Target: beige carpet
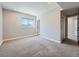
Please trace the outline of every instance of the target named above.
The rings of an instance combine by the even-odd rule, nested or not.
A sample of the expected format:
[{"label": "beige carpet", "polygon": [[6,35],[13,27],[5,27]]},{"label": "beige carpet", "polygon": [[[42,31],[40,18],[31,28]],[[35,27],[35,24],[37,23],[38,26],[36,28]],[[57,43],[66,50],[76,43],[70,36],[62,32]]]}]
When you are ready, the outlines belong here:
[{"label": "beige carpet", "polygon": [[27,38],[16,40],[10,41],[4,42],[4,43],[0,48],[0,57],[75,57],[79,56],[79,46],[77,45],[64,44],[60,44],[55,42],[48,41],[47,39],[41,38],[40,36],[36,36],[34,37]]}]

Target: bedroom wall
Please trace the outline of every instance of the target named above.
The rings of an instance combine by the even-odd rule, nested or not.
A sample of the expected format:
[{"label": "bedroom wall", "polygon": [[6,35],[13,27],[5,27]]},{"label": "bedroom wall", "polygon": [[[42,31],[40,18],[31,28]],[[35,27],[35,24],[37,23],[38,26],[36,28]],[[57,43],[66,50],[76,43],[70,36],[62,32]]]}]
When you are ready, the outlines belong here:
[{"label": "bedroom wall", "polygon": [[61,41],[60,36],[60,11],[61,9],[58,5],[56,8],[43,14],[42,14],[40,18],[41,18],[40,21],[40,30],[41,36],[49,40],[59,42]]},{"label": "bedroom wall", "polygon": [[2,44],[3,38],[3,24],[2,26],[3,22],[3,21],[2,17],[3,19],[2,14],[2,7],[0,5],[0,46]]},{"label": "bedroom wall", "polygon": [[22,17],[31,18],[29,19],[34,19],[35,22],[36,22],[36,18],[37,17],[27,14],[25,14],[13,11],[5,9],[3,11],[3,18],[4,16],[3,21],[4,19],[3,24],[4,27],[3,28],[4,33],[3,31],[3,36],[4,40],[17,37],[26,36],[32,35],[36,34],[36,27],[35,24],[37,23],[35,23],[34,22],[34,27],[23,26],[20,21]]}]

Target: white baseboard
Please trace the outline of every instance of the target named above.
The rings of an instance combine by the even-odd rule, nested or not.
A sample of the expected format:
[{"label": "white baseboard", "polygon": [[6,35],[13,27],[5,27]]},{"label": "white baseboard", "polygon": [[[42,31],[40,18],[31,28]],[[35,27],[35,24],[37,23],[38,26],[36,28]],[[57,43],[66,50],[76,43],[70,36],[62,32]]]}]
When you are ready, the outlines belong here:
[{"label": "white baseboard", "polygon": [[61,43],[61,41],[56,40],[52,38],[46,37],[48,36],[40,35],[40,37],[41,37],[54,42]]},{"label": "white baseboard", "polygon": [[37,34],[33,34],[35,35],[23,36],[12,38],[2,40],[5,42],[6,41],[13,40],[25,38],[35,36],[39,35]]},{"label": "white baseboard", "polygon": [[73,40],[76,41],[77,41],[77,35],[68,33],[68,38]]},{"label": "white baseboard", "polygon": [[[0,44],[1,44],[6,41],[19,39],[30,37],[40,35],[38,34],[33,34],[35,35],[23,36],[17,37],[8,39],[4,39]],[[51,38],[41,35],[39,36],[41,37],[54,42],[61,43],[61,41],[55,40]]]},{"label": "white baseboard", "polygon": [[0,47],[2,45],[3,41],[2,39],[0,42]]}]

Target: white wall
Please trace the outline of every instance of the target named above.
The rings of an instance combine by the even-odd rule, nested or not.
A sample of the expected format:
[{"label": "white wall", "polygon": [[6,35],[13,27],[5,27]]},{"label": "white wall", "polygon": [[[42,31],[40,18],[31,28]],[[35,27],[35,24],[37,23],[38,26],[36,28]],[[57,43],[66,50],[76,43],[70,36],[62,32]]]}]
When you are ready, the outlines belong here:
[{"label": "white wall", "polygon": [[68,17],[68,38],[72,39],[77,41],[77,16],[72,16],[74,17]]},{"label": "white wall", "polygon": [[55,9],[48,12],[42,15],[41,15],[40,19],[41,17],[40,22],[40,30],[41,36],[48,39],[53,41],[60,42],[60,12],[61,8],[57,6]]},{"label": "white wall", "polygon": [[0,46],[3,40],[3,36],[2,25],[3,21],[2,23],[2,7],[0,5]]},{"label": "white wall", "polygon": [[33,28],[31,27],[32,28],[25,26],[21,25],[20,21],[21,19],[21,17],[26,17],[32,19],[34,19],[35,22],[36,18],[36,17],[31,15],[25,14],[20,13],[9,10],[5,10],[7,9],[3,10],[3,21],[4,19],[3,24],[4,27],[3,28],[4,33],[3,31],[3,38],[6,39],[15,38],[16,37],[27,36],[36,34],[36,27],[34,23],[35,28],[34,26]]}]

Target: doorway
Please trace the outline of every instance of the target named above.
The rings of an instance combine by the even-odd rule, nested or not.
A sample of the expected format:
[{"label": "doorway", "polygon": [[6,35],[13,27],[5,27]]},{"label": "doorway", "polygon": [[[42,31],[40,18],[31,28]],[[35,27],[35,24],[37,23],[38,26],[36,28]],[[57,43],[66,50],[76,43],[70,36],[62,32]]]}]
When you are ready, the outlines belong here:
[{"label": "doorway", "polygon": [[78,37],[79,31],[78,32],[79,27],[79,17],[78,19],[79,15],[78,17],[79,13],[79,8],[69,8],[71,9],[62,10],[61,13],[61,22],[60,20],[61,24],[61,42],[64,42],[66,40],[71,39],[70,42],[72,40],[78,42],[79,44],[79,38],[78,40],[79,36]]}]

